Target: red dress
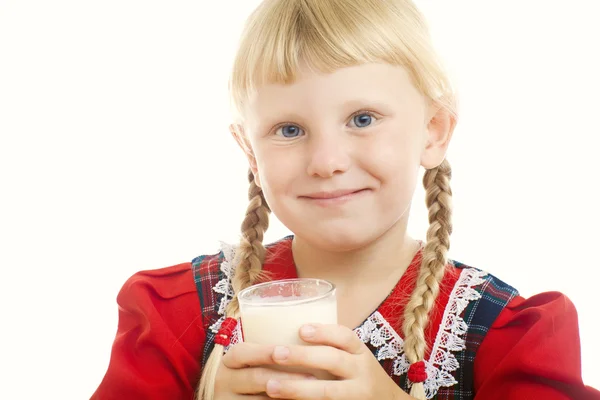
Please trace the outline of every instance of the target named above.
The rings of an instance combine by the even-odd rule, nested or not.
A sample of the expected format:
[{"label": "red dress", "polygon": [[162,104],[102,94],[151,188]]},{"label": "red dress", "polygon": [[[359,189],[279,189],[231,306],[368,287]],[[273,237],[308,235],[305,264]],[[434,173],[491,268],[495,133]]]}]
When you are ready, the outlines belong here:
[{"label": "red dress", "polygon": [[[96,400],[125,399],[192,399],[200,377],[208,330],[202,314],[198,288],[202,286],[201,278],[194,274],[191,261],[166,268],[135,273],[124,285],[118,295],[119,315],[118,331],[113,344],[109,366],[105,376],[91,399]],[[583,384],[581,374],[580,345],[576,310],[568,298],[558,292],[548,292],[526,299],[517,295],[510,299],[489,327],[476,351],[472,374],[454,375],[468,377],[472,393],[463,397],[479,400],[533,399],[556,400],[563,399],[600,400],[600,392]],[[361,336],[377,334],[377,323],[400,327],[402,310],[398,300],[406,297],[412,290],[420,262],[420,251],[392,292],[371,317],[372,325],[364,324],[355,330]],[[464,270],[452,266],[445,276],[426,336],[430,348],[436,349],[438,332],[445,323],[449,304],[455,300],[457,283],[466,276]],[[294,278],[296,274],[289,238],[278,243],[275,258],[273,250],[269,252],[263,268],[273,274],[272,279]],[[400,354],[395,360],[380,360],[393,378],[397,379],[405,372]],[[442,395],[452,389],[456,394],[463,383],[459,382],[452,388],[441,387],[439,393],[431,398],[461,398],[456,395]],[[466,335],[466,342],[475,337]]]}]

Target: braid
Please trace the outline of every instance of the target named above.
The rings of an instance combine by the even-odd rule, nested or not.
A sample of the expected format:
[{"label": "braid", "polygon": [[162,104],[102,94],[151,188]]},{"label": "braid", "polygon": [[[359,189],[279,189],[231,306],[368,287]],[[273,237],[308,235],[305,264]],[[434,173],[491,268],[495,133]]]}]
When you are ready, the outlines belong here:
[{"label": "braid", "polygon": [[[427,243],[423,251],[422,263],[416,285],[404,312],[403,332],[405,337],[404,344],[404,351],[408,360],[411,364],[424,360],[426,345],[424,332],[428,322],[429,314],[439,293],[439,285],[444,275],[452,230],[451,217],[452,206],[451,201],[452,192],[450,187],[451,167],[446,159],[437,167],[426,171],[423,181],[426,192],[426,202],[429,212],[429,228],[427,232]],[[410,395],[420,400],[425,400],[423,383],[413,383]]]},{"label": "braid", "polygon": [[[268,229],[270,209],[267,204],[261,189],[255,182],[253,173],[249,169],[248,178],[250,185],[248,193],[248,197],[250,202],[247,209],[245,218],[242,224],[242,238],[238,249],[236,252],[236,272],[232,279],[232,284],[235,294],[243,289],[252,285],[260,278],[266,251],[263,242],[264,232]],[[234,297],[228,306],[227,314],[237,314],[239,307],[237,297]]]},{"label": "braid", "polygon": [[[250,185],[248,193],[249,203],[241,229],[242,236],[238,250],[236,251],[235,272],[232,278],[232,284],[235,294],[253,284],[260,278],[266,251],[263,242],[264,232],[268,229],[270,211],[260,187],[256,184],[253,173],[249,169],[248,178]],[[223,346],[215,343],[214,348],[206,362],[197,392],[197,400],[213,400],[216,377],[223,355]],[[237,296],[233,296],[226,309],[226,317],[239,318],[239,305]]]}]

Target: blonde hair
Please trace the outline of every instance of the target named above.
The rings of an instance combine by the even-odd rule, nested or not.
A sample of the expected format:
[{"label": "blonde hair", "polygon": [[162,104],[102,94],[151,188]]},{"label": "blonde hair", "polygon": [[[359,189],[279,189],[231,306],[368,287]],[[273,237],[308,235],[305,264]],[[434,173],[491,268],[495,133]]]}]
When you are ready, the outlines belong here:
[{"label": "blonde hair", "polygon": [[[425,19],[411,0],[264,0],[254,11],[247,20],[235,59],[229,85],[234,117],[241,124],[248,99],[257,88],[266,83],[288,84],[294,82],[300,69],[305,66],[324,73],[332,72],[340,68],[376,62],[400,66],[407,70],[415,86],[425,98],[442,106],[456,119],[457,115],[456,96],[432,44]],[[404,351],[410,363],[423,361],[427,347],[424,332],[429,315],[439,291],[439,285],[444,275],[451,231],[451,213],[450,164],[445,160],[437,167],[426,171],[423,180],[429,214],[429,227],[416,286],[405,308],[402,330],[404,335]],[[233,282],[235,294],[259,280],[265,254],[263,235],[268,226],[269,208],[250,171],[249,205],[242,227],[242,235]],[[213,400],[216,375],[223,355],[223,346],[216,344],[204,368],[198,392],[198,400]],[[425,399],[423,383],[413,383],[410,395],[418,399]],[[226,316],[238,318],[239,306],[235,296],[227,307]]]},{"label": "blonde hair", "polygon": [[[261,278],[262,265],[264,261],[266,250],[263,244],[263,236],[268,227],[270,210],[265,200],[262,192],[255,182],[253,174],[249,170],[248,177],[250,185],[248,193],[249,203],[242,226],[242,237],[240,245],[236,252],[236,269],[232,281],[233,290],[237,293],[244,288],[249,286]],[[214,396],[214,388],[217,372],[223,356],[224,346],[215,343],[214,348],[204,366],[197,397],[200,400],[212,400]],[[235,318],[239,318],[239,302],[235,295],[226,308],[226,316]]]}]

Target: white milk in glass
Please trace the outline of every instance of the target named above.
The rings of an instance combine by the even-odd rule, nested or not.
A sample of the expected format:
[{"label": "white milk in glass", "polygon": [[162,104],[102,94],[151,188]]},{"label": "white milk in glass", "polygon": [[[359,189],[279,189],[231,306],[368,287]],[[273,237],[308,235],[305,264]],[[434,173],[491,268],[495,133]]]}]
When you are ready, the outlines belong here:
[{"label": "white milk in glass", "polygon": [[[301,326],[312,323],[329,324],[337,324],[337,304],[334,285],[326,281],[315,279],[290,279],[292,280],[275,281],[257,285],[240,292],[239,296],[244,342],[269,345],[309,345],[300,338],[299,333]],[[331,375],[325,372],[298,368],[285,367],[280,369],[312,374],[321,379],[334,379]]]}]

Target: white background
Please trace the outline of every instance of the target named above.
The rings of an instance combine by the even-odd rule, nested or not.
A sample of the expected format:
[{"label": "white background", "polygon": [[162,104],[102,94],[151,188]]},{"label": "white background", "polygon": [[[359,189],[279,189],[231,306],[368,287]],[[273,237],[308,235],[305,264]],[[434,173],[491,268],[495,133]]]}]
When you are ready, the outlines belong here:
[{"label": "white background", "polygon": [[[133,272],[177,264],[216,250],[219,240],[235,242],[246,202],[245,160],[228,133],[227,79],[235,46],[243,21],[258,0],[186,1],[66,1],[0,0],[0,310],[0,399],[88,399],[106,371],[117,322],[116,292]],[[600,63],[598,59],[599,9],[596,1],[439,1],[419,1],[430,22],[435,41],[458,85],[461,97],[461,114],[448,157],[454,168],[455,229],[451,257],[491,272],[529,296],[540,291],[559,290],[571,297],[579,310],[584,381],[600,388],[600,351],[597,346],[599,253],[598,179]],[[410,230],[414,236],[424,238],[427,221],[422,190],[416,192]],[[288,233],[277,223],[267,236],[270,241]]]}]

